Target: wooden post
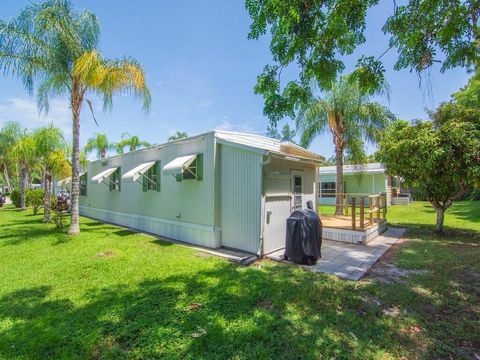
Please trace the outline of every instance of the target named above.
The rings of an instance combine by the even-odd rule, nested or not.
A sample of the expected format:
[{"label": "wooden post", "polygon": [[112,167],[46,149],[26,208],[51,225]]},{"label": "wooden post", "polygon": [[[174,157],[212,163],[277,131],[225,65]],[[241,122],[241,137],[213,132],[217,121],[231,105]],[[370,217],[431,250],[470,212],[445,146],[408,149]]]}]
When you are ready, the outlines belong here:
[{"label": "wooden post", "polygon": [[387,207],[387,195],[385,194],[382,195],[383,203],[383,219],[386,219]]},{"label": "wooden post", "polygon": [[345,215],[348,216],[348,194],[345,193],[344,196],[344,202],[345,206],[344,207],[345,211]]},{"label": "wooden post", "polygon": [[364,227],[364,212],[365,198],[366,197],[362,196],[360,198],[360,227],[363,231]]},{"label": "wooden post", "polygon": [[369,196],[369,218],[370,226],[374,225],[373,224],[373,197],[371,196]]},{"label": "wooden post", "polygon": [[352,196],[352,229],[355,230],[356,228],[356,197],[354,196]]},{"label": "wooden post", "polygon": [[376,215],[377,221],[378,222],[380,222],[380,197],[377,195],[375,198]]}]

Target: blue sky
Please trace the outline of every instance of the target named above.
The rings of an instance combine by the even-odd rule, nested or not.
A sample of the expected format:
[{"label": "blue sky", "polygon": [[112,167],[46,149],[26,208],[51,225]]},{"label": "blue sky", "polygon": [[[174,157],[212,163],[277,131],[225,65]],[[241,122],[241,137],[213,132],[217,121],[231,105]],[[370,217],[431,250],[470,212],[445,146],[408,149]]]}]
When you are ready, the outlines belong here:
[{"label": "blue sky", "polygon": [[[123,132],[135,134],[152,143],[162,143],[178,129],[192,135],[216,129],[264,133],[268,122],[262,111],[262,97],[252,93],[256,78],[266,64],[271,62],[268,37],[256,41],[247,39],[250,21],[242,0],[188,0],[167,1],[125,0],[73,0],[76,8],[93,10],[100,20],[102,32],[100,45],[105,57],[133,56],[143,64],[152,95],[152,107],[149,114],[143,114],[138,100],[125,96],[115,97],[113,110],[103,114],[97,98],[93,98],[99,127],[95,125],[87,109],[83,111],[81,126],[81,145],[95,132],[105,132],[112,141],[117,141]],[[417,75],[406,71],[393,71],[396,52],[391,50],[383,58],[391,91],[389,99],[377,98],[402,119],[425,118],[425,108],[434,108],[439,102],[448,100],[452,92],[456,91],[467,82],[468,76],[463,69],[454,69],[442,75],[436,67],[425,75],[420,86]],[[47,118],[38,114],[35,99],[29,96],[16,79],[0,77],[0,125],[9,120],[15,120],[30,128],[41,126],[52,121],[70,136],[71,122],[67,99],[57,99],[52,102]],[[367,42],[346,59],[347,71],[352,70],[357,58],[362,54],[378,56],[387,48],[388,38],[380,31],[385,19],[393,10],[393,1],[381,0],[379,5],[369,11],[366,32]],[[4,21],[13,17],[30,1],[16,0],[0,1],[0,16]],[[313,142],[311,150],[328,157],[334,153],[330,134],[326,133]],[[294,68],[285,77],[294,76]]]}]

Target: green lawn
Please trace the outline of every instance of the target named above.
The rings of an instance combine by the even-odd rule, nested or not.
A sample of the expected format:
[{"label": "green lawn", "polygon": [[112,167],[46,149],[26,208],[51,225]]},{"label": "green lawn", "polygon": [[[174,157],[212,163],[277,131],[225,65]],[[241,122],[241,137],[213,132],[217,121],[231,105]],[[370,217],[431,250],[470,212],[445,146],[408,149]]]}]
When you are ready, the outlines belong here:
[{"label": "green lawn", "polygon": [[480,352],[480,203],[465,202],[456,204],[446,215],[448,236],[440,237],[431,232],[435,215],[425,203],[416,203],[408,207],[389,207],[388,220],[391,224],[409,227],[409,239],[392,258],[393,263],[405,269],[425,270],[424,272],[384,284],[370,278],[357,282],[344,281],[331,276],[304,271],[296,267],[264,261],[247,268],[179,245],[174,245],[116,227],[82,218],[82,235],[72,238],[50,224],[41,224],[41,216],[6,208],[0,210],[0,358],[185,358],[190,359],[233,358],[237,359],[270,358],[382,359],[395,358],[472,358]]}]

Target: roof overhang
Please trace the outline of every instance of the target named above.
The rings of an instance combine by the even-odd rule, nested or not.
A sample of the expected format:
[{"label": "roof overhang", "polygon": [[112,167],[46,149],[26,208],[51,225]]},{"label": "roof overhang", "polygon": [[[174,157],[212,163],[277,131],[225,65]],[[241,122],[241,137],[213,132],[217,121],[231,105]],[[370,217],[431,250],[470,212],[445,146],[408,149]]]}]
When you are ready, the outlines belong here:
[{"label": "roof overhang", "polygon": [[306,157],[290,154],[281,153],[273,152],[269,152],[269,153],[272,157],[284,160],[293,161],[312,164],[316,166],[321,166],[319,165],[323,164],[324,159],[322,158],[318,158]]},{"label": "roof overhang", "polygon": [[114,167],[105,170],[96,175],[91,178],[91,181],[99,184],[101,183],[111,175],[118,169],[118,167]]},{"label": "roof overhang", "polygon": [[176,176],[176,175],[181,174],[194,162],[197,156],[197,154],[193,154],[189,155],[178,157],[166,164],[163,168],[163,173],[168,175],[168,174]]},{"label": "roof overhang", "polygon": [[145,174],[150,168],[154,166],[155,162],[156,161],[150,161],[141,164],[126,173],[122,176],[122,180],[124,181],[131,182],[135,182]]}]

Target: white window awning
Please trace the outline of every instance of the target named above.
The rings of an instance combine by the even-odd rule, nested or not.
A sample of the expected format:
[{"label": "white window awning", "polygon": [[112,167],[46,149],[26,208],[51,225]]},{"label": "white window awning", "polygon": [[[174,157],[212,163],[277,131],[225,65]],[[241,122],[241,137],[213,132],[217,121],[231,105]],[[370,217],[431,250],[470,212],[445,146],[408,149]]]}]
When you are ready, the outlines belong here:
[{"label": "white window awning", "polygon": [[92,182],[101,183],[106,179],[118,169],[118,167],[112,167],[114,168],[110,168],[103,171],[91,178],[91,180]]},{"label": "white window awning", "polygon": [[168,163],[163,167],[163,173],[166,174],[176,175],[181,174],[194,162],[197,156],[197,154],[193,154],[191,155],[183,156],[175,158],[175,159]]},{"label": "white window awning", "polygon": [[[62,179],[57,182],[57,186],[65,186],[72,182],[72,178],[70,177],[69,177]],[[81,172],[80,174],[79,172],[79,178],[85,174],[85,172]]]},{"label": "white window awning", "polygon": [[154,166],[155,162],[156,161],[149,161],[151,162],[146,162],[139,165],[126,173],[122,176],[122,180],[125,181],[129,181],[134,182],[136,181],[144,175],[150,168]]}]

